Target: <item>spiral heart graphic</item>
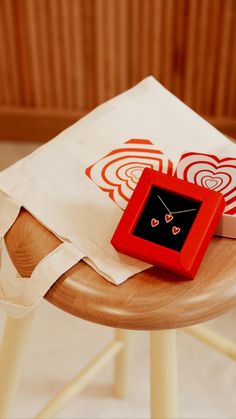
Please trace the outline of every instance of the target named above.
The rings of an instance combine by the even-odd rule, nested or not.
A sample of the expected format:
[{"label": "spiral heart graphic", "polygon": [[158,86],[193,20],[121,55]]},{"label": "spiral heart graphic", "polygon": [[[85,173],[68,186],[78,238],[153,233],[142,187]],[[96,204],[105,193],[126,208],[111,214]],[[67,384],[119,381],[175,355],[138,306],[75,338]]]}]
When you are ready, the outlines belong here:
[{"label": "spiral heart graphic", "polygon": [[206,188],[222,193],[226,203],[225,211],[224,212],[231,215],[236,214],[236,158],[220,158],[213,155],[197,153],[186,153],[181,158],[176,170],[175,174],[178,178],[183,179],[189,182],[195,183]]},{"label": "spiral heart graphic", "polygon": [[206,176],[202,178],[202,182],[203,186],[207,187],[208,188],[213,190],[219,187],[222,183],[223,182],[221,178],[207,177]]},{"label": "spiral heart graphic", "polygon": [[194,176],[194,183],[198,184],[207,188],[215,190],[219,192],[225,190],[232,180],[232,176],[229,174],[225,172],[216,171],[210,170],[199,170]]},{"label": "spiral heart graphic", "polygon": [[146,167],[166,173],[171,174],[173,173],[173,166],[171,161],[166,158],[163,154],[150,140],[144,139],[132,139],[121,145],[121,147],[114,150],[100,159],[85,170],[86,175],[122,209],[124,210],[138,182],[143,171]]},{"label": "spiral heart graphic", "polygon": [[137,166],[138,167],[132,168],[132,167],[127,169],[125,172],[126,175],[133,183],[137,183],[142,173],[143,169],[142,165],[141,167]]}]

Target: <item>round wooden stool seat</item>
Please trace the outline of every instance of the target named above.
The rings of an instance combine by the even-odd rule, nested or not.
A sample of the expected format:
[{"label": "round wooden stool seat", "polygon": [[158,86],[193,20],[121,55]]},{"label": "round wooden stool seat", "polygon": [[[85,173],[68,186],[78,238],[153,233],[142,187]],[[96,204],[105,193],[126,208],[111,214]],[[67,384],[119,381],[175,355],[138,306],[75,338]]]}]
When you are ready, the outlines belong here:
[{"label": "round wooden stool seat", "polygon": [[[110,283],[103,278],[84,262],[79,262],[56,282],[44,297],[54,305],[78,317],[97,323],[119,328],[147,330],[172,329],[202,322],[224,313],[236,305],[236,240],[217,237],[214,237],[211,242],[197,275],[193,281],[185,280],[178,276],[154,267],[134,276],[118,287]],[[29,277],[39,261],[60,244],[60,240],[57,238],[37,221],[27,212],[27,211],[23,210],[5,237],[7,247],[14,264],[19,272],[24,277]]]}]

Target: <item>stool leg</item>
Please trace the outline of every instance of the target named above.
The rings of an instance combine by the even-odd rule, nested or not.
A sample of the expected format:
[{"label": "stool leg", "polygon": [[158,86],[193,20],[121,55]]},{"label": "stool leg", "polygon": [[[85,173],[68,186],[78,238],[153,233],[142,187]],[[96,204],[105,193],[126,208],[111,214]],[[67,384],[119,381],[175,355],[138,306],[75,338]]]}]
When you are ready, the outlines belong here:
[{"label": "stool leg", "polygon": [[151,419],[172,419],[177,418],[177,364],[176,341],[176,330],[164,330],[162,331],[157,331],[151,332]]},{"label": "stool leg", "polygon": [[29,313],[25,318],[17,319],[8,317],[6,320],[4,333],[2,343],[0,350],[0,417],[5,419],[9,417],[9,412],[17,390],[17,386],[19,381],[22,361],[33,317],[33,313]]},{"label": "stool leg", "polygon": [[116,340],[122,341],[123,346],[116,358],[115,365],[115,395],[120,398],[124,398],[128,395],[130,388],[130,378],[131,362],[133,353],[132,348],[133,350],[133,332],[129,330],[125,330],[117,329],[116,332]]}]

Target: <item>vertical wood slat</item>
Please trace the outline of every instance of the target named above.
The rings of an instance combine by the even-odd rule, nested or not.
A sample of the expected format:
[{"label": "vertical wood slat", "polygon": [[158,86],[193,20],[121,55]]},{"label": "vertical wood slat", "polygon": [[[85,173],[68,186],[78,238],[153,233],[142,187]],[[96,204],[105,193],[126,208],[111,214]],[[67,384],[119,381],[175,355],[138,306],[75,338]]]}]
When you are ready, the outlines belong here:
[{"label": "vertical wood slat", "polygon": [[38,48],[39,39],[37,35],[37,17],[36,10],[34,4],[31,0],[28,0],[26,4],[27,6],[27,18],[29,26],[29,57],[31,63],[32,73],[32,88],[34,96],[33,100],[36,107],[42,105],[42,87],[41,69]]},{"label": "vertical wood slat", "polygon": [[124,1],[121,1],[117,3],[118,5],[117,15],[118,23],[117,21],[118,41],[118,48],[117,53],[120,58],[119,62],[118,79],[118,86],[119,92],[126,90],[129,86],[128,75],[128,38],[129,32],[128,9],[128,3]]},{"label": "vertical wood slat", "polygon": [[95,30],[93,29],[94,7],[95,2],[91,0],[87,0],[86,2],[81,1],[82,13],[83,32],[82,34],[84,59],[84,82],[86,87],[85,92],[85,104],[86,108],[90,109],[94,107],[95,97],[96,97],[95,74],[95,47],[94,36]]},{"label": "vertical wood slat", "polygon": [[197,76],[195,82],[195,90],[194,99],[195,109],[202,110],[203,105],[202,96],[204,87],[204,83],[206,72],[207,49],[208,37],[208,31],[209,21],[208,8],[209,4],[208,1],[199,2],[199,13],[197,38],[195,44],[194,50],[197,58],[196,63],[196,72]]},{"label": "vertical wood slat", "polygon": [[152,16],[156,16],[153,22],[153,30],[150,48],[151,62],[151,74],[155,74],[158,79],[160,79],[161,73],[161,55],[162,33],[162,14],[163,2],[158,1],[160,2],[153,2],[151,3],[152,7]]},{"label": "vertical wood slat", "polygon": [[142,11],[141,18],[139,22],[141,35],[140,40],[140,60],[139,64],[140,68],[141,78],[145,77],[145,75],[150,74],[150,52],[149,48],[150,42],[151,41],[150,36],[152,25],[150,25],[150,19],[151,21],[150,14],[151,2],[147,1],[145,1],[142,5]]},{"label": "vertical wood slat", "polygon": [[215,0],[212,4],[211,0],[207,0],[208,2],[208,12],[207,12],[211,19],[209,22],[210,24],[208,27],[208,34],[207,41],[208,45],[206,63],[206,67],[205,84],[204,89],[202,95],[204,102],[203,112],[207,114],[212,114],[213,108],[213,103],[215,99],[215,92],[216,88],[215,83],[215,76],[217,69],[220,64],[218,59],[219,45],[221,39],[220,34],[221,30],[221,26],[220,22],[222,9],[222,4],[221,0]]},{"label": "vertical wood slat", "polygon": [[60,18],[61,36],[60,51],[62,66],[62,79],[64,80],[63,105],[67,108],[73,108],[73,82],[74,66],[74,62],[72,46],[72,39],[70,27],[70,18],[72,17],[71,8],[73,2],[65,0],[62,0],[56,4],[60,11]]},{"label": "vertical wood slat", "polygon": [[217,87],[215,105],[215,112],[217,115],[221,115],[223,111],[224,107],[225,91],[225,81],[228,62],[229,49],[230,31],[231,28],[228,21],[231,9],[231,5],[229,2],[225,2],[221,20],[221,40],[219,52],[219,59],[221,63],[218,70],[216,82],[217,83]]},{"label": "vertical wood slat", "polygon": [[73,1],[72,4],[72,22],[71,26],[72,34],[72,41],[71,48],[74,59],[73,66],[74,64],[74,72],[73,95],[73,107],[78,109],[81,108],[85,108],[85,92],[84,73],[86,70],[83,58],[84,57],[82,37],[83,28],[82,23],[82,13],[81,2]]},{"label": "vertical wood slat", "polygon": [[182,80],[184,80],[185,72],[185,63],[184,48],[186,29],[185,25],[186,17],[186,0],[180,0],[174,3],[175,9],[175,23],[174,28],[175,30],[173,34],[174,42],[173,53],[174,59],[174,63],[175,71],[173,71],[174,78],[173,85],[173,90],[178,97],[182,97],[183,90],[182,87]]},{"label": "vertical wood slat", "polygon": [[131,83],[132,85],[142,78],[141,74],[140,57],[140,43],[141,33],[140,28],[141,14],[140,5],[141,5],[140,1],[132,2],[131,0],[130,5],[130,26],[131,36],[130,40],[129,51],[131,59],[130,61]]},{"label": "vertical wood slat", "polygon": [[[231,11],[230,9],[229,15],[227,12],[227,19],[231,29],[230,33],[229,48],[229,53],[227,58],[228,64],[226,71],[225,82],[225,97],[224,108],[221,115],[226,114],[230,116],[236,116],[236,70],[235,72],[236,66],[236,1],[230,2],[231,6]],[[231,98],[233,99],[231,103]]]},{"label": "vertical wood slat", "polygon": [[38,29],[37,36],[40,41],[38,44],[38,53],[40,70],[42,79],[41,80],[41,86],[40,86],[42,94],[42,106],[48,107],[55,106],[55,97],[53,94],[53,84],[51,80],[52,76],[52,65],[51,61],[52,57],[51,44],[49,23],[48,20],[49,14],[48,3],[41,1],[39,1],[35,3],[36,5],[36,13],[38,21]]},{"label": "vertical wood slat", "polygon": [[54,101],[56,107],[64,107],[64,98],[65,80],[63,80],[63,75],[62,64],[63,56],[61,48],[61,34],[60,19],[59,14],[60,10],[55,0],[51,0],[48,2],[49,8],[48,12],[50,20],[48,21],[50,30],[48,42],[52,43],[51,44],[50,52],[52,60],[51,75],[51,81],[53,88]]},{"label": "vertical wood slat", "polygon": [[87,111],[111,97],[132,86],[142,78],[152,73],[169,89],[197,111],[211,116],[230,117],[236,116],[235,90],[236,76],[236,0],[85,0],[20,0],[0,0],[0,77],[1,83],[0,106],[29,106],[36,109],[47,107],[72,110],[78,109]]},{"label": "vertical wood slat", "polygon": [[[6,26],[6,2],[0,2],[0,66],[1,88],[1,99],[3,104],[10,105],[12,100],[10,85],[10,66],[12,63],[8,54],[9,43],[7,37],[8,39],[8,32]],[[5,59],[8,58],[8,60]]]},{"label": "vertical wood slat", "polygon": [[13,2],[13,6],[15,10],[15,21],[17,37],[17,50],[18,68],[20,80],[21,92],[21,104],[24,106],[35,106],[34,97],[33,85],[33,81],[32,74],[33,74],[31,58],[30,53],[30,37],[31,35],[29,30],[30,24],[29,25],[28,4],[28,0],[25,0],[23,8],[21,2]]},{"label": "vertical wood slat", "polygon": [[14,13],[12,1],[2,3],[5,8],[5,28],[11,28],[11,30],[6,30],[6,43],[8,54],[10,65],[8,70],[10,74],[12,87],[11,100],[13,99],[15,103],[20,104],[20,82],[16,64],[17,60],[17,49],[15,39],[15,33],[14,20],[13,11]]},{"label": "vertical wood slat", "polygon": [[0,101],[1,105],[7,105],[8,103],[7,97],[6,94],[7,84],[5,78],[6,74],[5,63],[6,63],[5,59],[6,53],[4,48],[5,38],[5,33],[3,27],[3,3],[0,2],[0,82],[1,80],[0,87]]},{"label": "vertical wood slat", "polygon": [[116,10],[117,2],[111,2],[110,0],[106,0],[105,6],[106,14],[105,30],[106,42],[106,75],[107,79],[106,88],[106,95],[109,99],[116,94],[117,81],[116,77],[117,67],[117,61],[116,38],[116,32],[117,28],[116,21]]},{"label": "vertical wood slat", "polygon": [[195,48],[197,40],[197,33],[198,11],[198,7],[199,5],[198,0],[193,0],[188,3],[189,11],[188,10],[189,15],[187,21],[187,28],[186,51],[186,71],[184,89],[184,93],[183,97],[185,101],[189,106],[193,106],[194,91],[194,87],[195,83],[194,75],[196,60],[196,53]]},{"label": "vertical wood slat", "polygon": [[163,9],[163,26],[164,24],[163,39],[162,59],[163,61],[161,74],[162,78],[161,80],[167,88],[173,91],[173,87],[174,75],[176,69],[174,62],[174,49],[173,51],[174,37],[177,35],[174,31],[174,22],[177,17],[175,14],[175,2],[172,0],[168,1]]},{"label": "vertical wood slat", "polygon": [[96,52],[95,57],[95,64],[96,80],[99,80],[99,83],[97,83],[97,91],[96,100],[99,104],[105,101],[106,97],[106,76],[104,63],[106,54],[105,45],[105,24],[104,7],[104,3],[101,1],[96,1],[95,4],[95,18],[96,22],[95,29],[95,48]]},{"label": "vertical wood slat", "polygon": [[[228,81],[226,94],[228,99],[226,104],[226,108],[224,112],[226,114],[232,117],[232,116],[236,116],[236,93],[235,95],[236,89],[236,35],[236,31],[235,29],[233,33],[231,36],[231,44],[230,61],[228,69],[227,78]],[[234,25],[234,29],[236,26],[236,3],[233,3],[234,8],[232,13]]]}]

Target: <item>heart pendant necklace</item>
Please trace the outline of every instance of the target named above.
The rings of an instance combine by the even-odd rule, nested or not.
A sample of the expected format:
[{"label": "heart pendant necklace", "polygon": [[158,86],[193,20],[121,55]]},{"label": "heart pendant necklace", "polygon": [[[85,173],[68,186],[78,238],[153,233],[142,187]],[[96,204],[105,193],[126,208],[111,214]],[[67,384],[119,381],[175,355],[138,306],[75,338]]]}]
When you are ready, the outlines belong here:
[{"label": "heart pendant necklace", "polygon": [[[157,195],[158,198],[166,209],[168,211],[166,215],[165,213],[165,222],[167,223],[171,222],[174,218],[173,214],[177,214],[189,212],[196,211],[196,208],[187,209],[185,210],[175,211],[171,211],[160,196],[161,195]],[[181,228],[176,226],[173,226],[172,229],[172,234],[175,235],[179,234],[181,230]],[[159,225],[159,222],[158,223]]]}]

